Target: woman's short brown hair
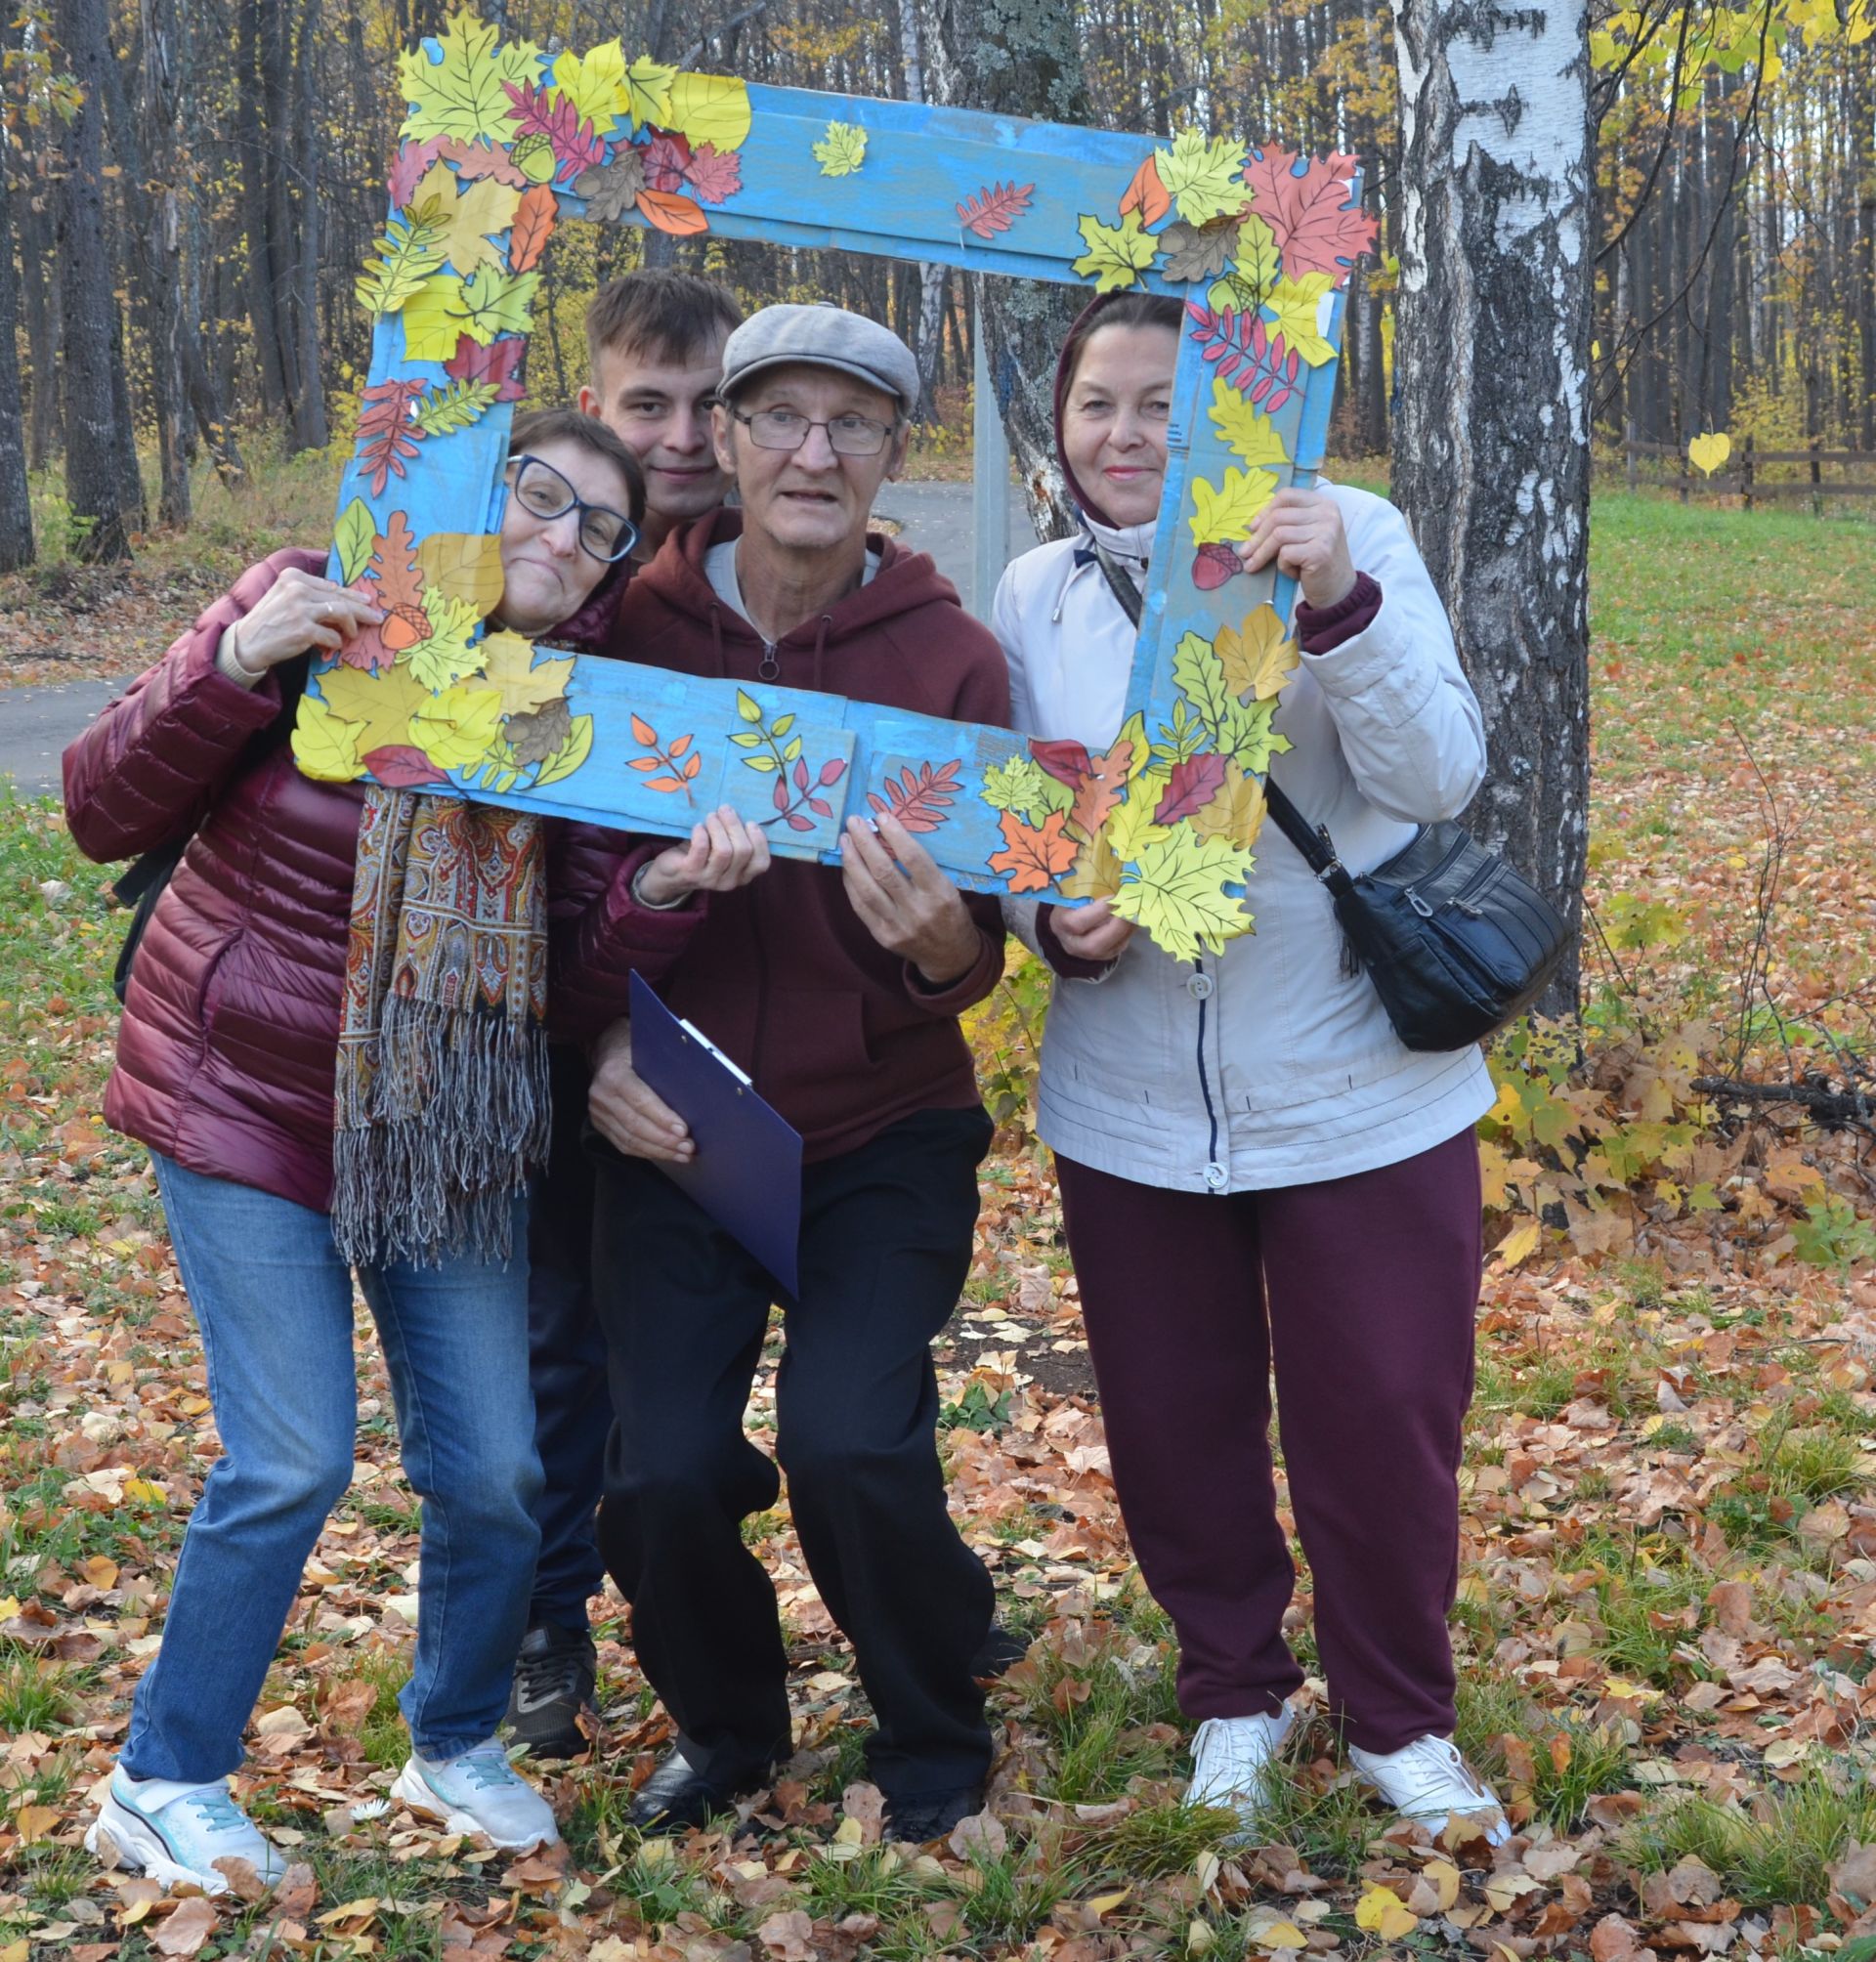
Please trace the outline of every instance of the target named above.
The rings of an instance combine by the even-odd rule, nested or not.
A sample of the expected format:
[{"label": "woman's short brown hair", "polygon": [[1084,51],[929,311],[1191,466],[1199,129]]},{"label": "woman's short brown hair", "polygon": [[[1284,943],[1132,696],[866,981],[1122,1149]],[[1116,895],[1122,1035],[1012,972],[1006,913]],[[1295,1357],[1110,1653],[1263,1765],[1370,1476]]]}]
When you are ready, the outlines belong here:
[{"label": "woman's short brown hair", "polygon": [[1088,341],[1095,332],[1108,327],[1157,326],[1180,333],[1183,320],[1183,303],[1171,296],[1141,292],[1107,295],[1088,306],[1077,320],[1064,342],[1058,363],[1064,399]]},{"label": "woman's short brown hair", "polygon": [[628,492],[628,515],[636,527],[643,524],[647,496],[639,458],[609,426],[574,407],[560,406],[528,411],[514,417],[509,446],[510,456],[533,452],[540,446],[555,442],[571,442],[615,464],[626,482]]}]

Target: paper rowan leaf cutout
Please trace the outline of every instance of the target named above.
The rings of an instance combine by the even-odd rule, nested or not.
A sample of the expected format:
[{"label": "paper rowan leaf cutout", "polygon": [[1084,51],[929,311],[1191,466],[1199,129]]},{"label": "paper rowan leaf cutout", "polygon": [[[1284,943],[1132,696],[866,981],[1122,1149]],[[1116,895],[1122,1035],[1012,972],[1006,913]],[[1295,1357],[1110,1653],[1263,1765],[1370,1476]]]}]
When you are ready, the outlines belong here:
[{"label": "paper rowan leaf cutout", "polygon": [[1351,261],[1373,248],[1378,222],[1349,201],[1349,182],[1355,171],[1354,159],[1337,152],[1308,162],[1300,176],[1296,171],[1299,154],[1272,145],[1255,153],[1243,172],[1258,216],[1269,225],[1280,252],[1283,272],[1293,279],[1308,273],[1327,273],[1339,288],[1345,282]]},{"label": "paper rowan leaf cutout", "polygon": [[444,261],[445,223],[434,201],[426,201],[408,216],[391,218],[372,250],[355,289],[359,304],[375,320],[401,310]]},{"label": "paper rowan leaf cutout", "polygon": [[1272,336],[1259,315],[1226,308],[1219,310],[1187,302],[1190,337],[1200,344],[1203,359],[1214,365],[1218,375],[1231,383],[1268,413],[1276,414],[1299,386],[1300,357],[1287,349],[1280,334]]},{"label": "paper rowan leaf cutout", "polygon": [[485,380],[497,385],[496,402],[521,400],[525,393],[519,373],[527,343],[524,338],[502,337],[486,346],[463,333],[458,338],[454,355],[445,364],[445,373],[457,380]]},{"label": "paper rowan leaf cutout", "polygon": [[515,214],[509,244],[508,271],[519,274],[529,271],[537,264],[557,223],[557,199],[550,186],[533,186],[522,195]]},{"label": "paper rowan leaf cutout", "polygon": [[1265,602],[1248,615],[1237,630],[1223,625],[1213,643],[1223,669],[1226,686],[1240,700],[1264,701],[1275,697],[1295,670],[1300,658],[1297,641],[1287,636],[1281,619],[1272,606]]},{"label": "paper rowan leaf cutout", "polygon": [[752,116],[747,85],[740,78],[686,72],[677,73],[671,81],[665,112],[657,118],[662,127],[682,133],[695,147],[708,142],[719,151],[738,149],[749,134]]},{"label": "paper rowan leaf cutout", "polygon": [[870,792],[867,800],[875,813],[894,817],[908,832],[930,832],[946,822],[958,791],[961,759],[952,759],[934,769],[928,761],[920,764],[916,774],[909,765],[895,778],[888,776],[884,781],[884,797]]},{"label": "paper rowan leaf cutout", "polygon": [[821,175],[831,178],[838,178],[858,172],[864,163],[869,133],[861,126],[830,120],[823,139],[811,146],[812,153],[821,165]]},{"label": "paper rowan leaf cutout", "polygon": [[419,140],[437,136],[506,143],[516,134],[517,125],[507,88],[527,81],[537,72],[539,49],[530,41],[500,44],[498,30],[465,10],[451,16],[438,39],[442,60],[434,64],[424,48],[406,52],[399,57],[399,76],[409,107],[401,134]]},{"label": "paper rowan leaf cutout", "polygon": [[1008,890],[1013,893],[1044,890],[1074,862],[1079,847],[1077,841],[1062,834],[1067,813],[1058,810],[1050,812],[1039,829],[1025,823],[1012,811],[1003,810],[999,821],[1005,846],[988,859],[989,870],[1008,874]]},{"label": "paper rowan leaf cutout", "polygon": [[482,675],[486,685],[499,691],[503,713],[529,714],[540,711],[550,701],[564,697],[575,666],[574,658],[545,660],[533,665],[533,644],[523,635],[512,632],[496,632],[481,643],[489,656]]},{"label": "paper rowan leaf cutout", "polygon": [[484,264],[502,267],[502,251],[490,235],[506,232],[513,223],[522,193],[489,177],[461,190],[448,163],[435,163],[417,188],[420,206],[434,206],[444,254],[458,274],[466,277]]},{"label": "paper rowan leaf cutout", "polygon": [[404,476],[405,461],[417,452],[422,434],[411,429],[408,419],[409,405],[426,389],[424,380],[394,379],[365,388],[361,398],[358,461],[368,482],[373,497],[382,495],[389,475]]},{"label": "paper rowan leaf cutout", "polygon": [[1124,216],[1130,211],[1138,210],[1143,226],[1152,227],[1172,209],[1172,197],[1162,180],[1153,154],[1149,154],[1136,171],[1119,204],[1119,214]]},{"label": "paper rowan leaf cutout", "polygon": [[588,217],[598,222],[617,223],[635,205],[648,181],[646,151],[629,145],[620,145],[608,164],[584,170],[575,182],[573,191],[584,200]]},{"label": "paper rowan leaf cutout", "polygon": [[1203,808],[1211,801],[1224,782],[1225,759],[1216,753],[1209,752],[1182,759],[1173,764],[1167,787],[1154,810],[1154,824],[1162,826],[1172,826]]},{"label": "paper rowan leaf cutout", "polygon": [[996,183],[982,189],[972,197],[955,206],[957,214],[965,229],[986,239],[1010,229],[1013,223],[1029,209],[1034,193],[1034,183],[1018,186],[1013,182]]},{"label": "paper rowan leaf cutout", "polygon": [[1335,347],[1318,327],[1321,300],[1334,290],[1335,282],[1329,274],[1315,273],[1282,279],[1263,297],[1263,308],[1274,316],[1270,331],[1281,335],[1286,345],[1311,366],[1319,365],[1335,357]]},{"label": "paper rowan leaf cutout", "polygon": [[1263,822],[1265,810],[1265,793],[1260,778],[1244,770],[1235,758],[1225,758],[1223,782],[1210,802],[1191,816],[1191,827],[1200,836],[1220,835],[1248,850],[1255,842]]},{"label": "paper rowan leaf cutout", "polygon": [[1222,483],[1215,486],[1201,478],[1192,483],[1194,512],[1188,522],[1195,545],[1241,540],[1247,536],[1253,520],[1276,490],[1277,478],[1273,472],[1261,469],[1246,470],[1233,466],[1227,468]]},{"label": "paper rowan leaf cutout", "polygon": [[1117,227],[1105,226],[1095,215],[1082,215],[1077,224],[1087,251],[1073,262],[1073,271],[1094,280],[1098,293],[1127,289],[1138,283],[1140,275],[1150,267],[1158,248],[1158,240],[1142,231],[1138,211],[1129,211]]},{"label": "paper rowan leaf cutout", "polygon": [[1154,151],[1160,181],[1176,205],[1180,220],[1197,225],[1240,210],[1251,199],[1242,177],[1247,153],[1245,146],[1222,138],[1209,138],[1200,130],[1188,128],[1175,137],[1171,147]]},{"label": "paper rowan leaf cutout", "polygon": [[675,235],[686,235],[708,232],[707,217],[695,201],[686,196],[646,189],[636,198],[637,209],[657,229]]},{"label": "paper rowan leaf cutout", "polygon": [[1223,380],[1215,380],[1209,417],[1220,440],[1247,465],[1280,467],[1289,460],[1283,440],[1272,421]]},{"label": "paper rowan leaf cutout", "polygon": [[1143,846],[1127,878],[1109,902],[1114,913],[1143,928],[1159,947],[1178,960],[1195,960],[1201,951],[1221,952],[1226,942],[1247,930],[1250,922],[1240,900],[1220,889],[1227,883],[1243,883],[1251,870],[1251,855],[1219,833],[1201,837],[1191,826],[1181,825],[1165,831]]},{"label": "paper rowan leaf cutout", "polygon": [[301,699],[291,738],[291,748],[302,773],[320,782],[351,782],[365,773],[359,751],[360,727],[339,718],[323,701],[308,692]]}]

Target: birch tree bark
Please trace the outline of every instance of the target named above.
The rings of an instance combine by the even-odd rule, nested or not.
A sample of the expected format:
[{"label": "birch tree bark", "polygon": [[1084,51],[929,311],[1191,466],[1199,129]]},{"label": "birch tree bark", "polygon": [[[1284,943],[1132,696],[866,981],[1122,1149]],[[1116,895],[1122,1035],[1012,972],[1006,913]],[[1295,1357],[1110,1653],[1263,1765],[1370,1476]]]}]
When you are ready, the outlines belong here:
[{"label": "birch tree bark", "polygon": [[[12,572],[33,562],[34,545],[26,471],[22,400],[18,360],[0,361],[0,573]],[[0,350],[15,351],[18,326],[18,284],[15,270],[15,237],[8,179],[10,158],[0,153]]]},{"label": "birch tree bark", "polygon": [[[1479,835],[1511,856],[1578,925],[1587,848],[1589,777],[1587,570],[1593,162],[1586,0],[1512,10],[1484,0],[1393,0],[1401,95],[1403,175],[1393,490],[1450,612],[1462,660],[1483,707],[1489,749],[1488,779],[1471,815]],[[1574,956],[1542,1005],[1554,1013],[1574,1010],[1580,980]]]},{"label": "birch tree bark", "polygon": [[[934,390],[942,336],[944,298],[947,269],[940,264],[922,261],[917,268],[919,302],[913,349],[919,375],[920,397],[914,419],[925,423],[936,420]],[[906,100],[920,103],[927,101],[923,32],[919,0],[899,0],[901,51]]]},{"label": "birch tree bark", "polygon": [[[985,111],[1074,124],[1094,124],[1075,12],[1057,0],[935,0],[932,70],[940,100]],[[1086,289],[972,275],[970,282],[986,340],[989,369],[1031,518],[1042,539],[1070,535],[1077,522],[1053,450],[1053,383],[1057,351],[1087,296]]]}]

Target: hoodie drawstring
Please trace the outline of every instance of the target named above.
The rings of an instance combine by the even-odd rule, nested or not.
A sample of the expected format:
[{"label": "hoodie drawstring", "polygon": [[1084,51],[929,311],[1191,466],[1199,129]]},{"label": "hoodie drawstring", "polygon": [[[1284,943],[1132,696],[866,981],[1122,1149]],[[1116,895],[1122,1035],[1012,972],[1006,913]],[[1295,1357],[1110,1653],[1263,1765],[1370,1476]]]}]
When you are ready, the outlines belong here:
[{"label": "hoodie drawstring", "polygon": [[811,669],[811,686],[817,693],[824,690],[824,657],[828,635],[833,623],[831,614],[821,615],[813,652]]},{"label": "hoodie drawstring", "polygon": [[727,678],[727,662],[724,648],[719,604],[713,600],[709,608],[709,616],[712,634],[712,644],[717,675],[721,678]]}]

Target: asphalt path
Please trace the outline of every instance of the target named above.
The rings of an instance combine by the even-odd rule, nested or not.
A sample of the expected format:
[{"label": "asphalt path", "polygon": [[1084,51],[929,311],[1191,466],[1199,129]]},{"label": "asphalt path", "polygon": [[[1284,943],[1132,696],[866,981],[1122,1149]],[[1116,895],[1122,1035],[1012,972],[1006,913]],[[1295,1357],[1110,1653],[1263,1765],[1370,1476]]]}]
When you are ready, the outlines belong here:
[{"label": "asphalt path", "polygon": [[[0,688],[0,781],[10,776],[17,795],[28,798],[59,794],[61,752],[125,686],[128,676]],[[896,522],[907,544],[932,554],[940,570],[956,583],[966,606],[981,618],[988,614],[990,593],[978,600],[972,589],[973,523],[970,485],[929,482],[888,485],[875,502],[876,516]],[[1009,501],[1008,551],[1011,557],[1028,548],[1034,537],[1017,491],[1012,489]]]}]

